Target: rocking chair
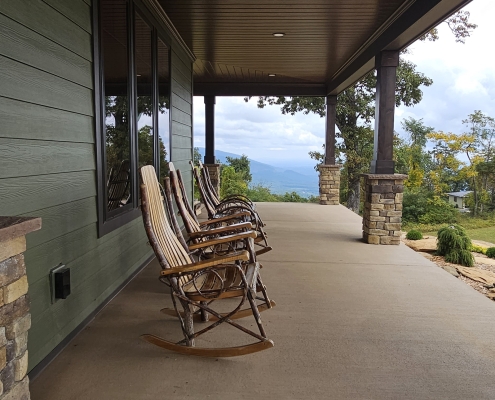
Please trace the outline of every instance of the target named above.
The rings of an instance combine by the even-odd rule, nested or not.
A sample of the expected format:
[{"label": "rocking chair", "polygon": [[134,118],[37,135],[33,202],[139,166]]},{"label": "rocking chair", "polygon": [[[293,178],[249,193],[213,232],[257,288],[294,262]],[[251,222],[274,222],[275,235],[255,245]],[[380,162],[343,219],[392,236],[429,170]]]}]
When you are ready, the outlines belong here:
[{"label": "rocking chair", "polygon": [[[251,230],[252,226],[249,222],[243,222],[247,212],[243,212],[239,214],[232,214],[224,217],[202,222],[197,221],[196,215],[189,205],[187,196],[180,171],[175,169],[173,165],[170,168],[170,182],[166,182],[165,186],[166,198],[170,209],[172,206],[171,195],[169,187],[171,182],[171,190],[183,221],[191,243],[188,248],[194,251],[194,246],[207,238],[211,238],[220,235],[225,235],[243,229],[247,229]],[[263,247],[256,251],[256,257],[273,249],[269,245],[263,244],[264,238],[259,231],[253,243]]]},{"label": "rocking chair", "polygon": [[[259,263],[252,261],[248,250],[235,251],[223,256],[215,256],[209,259],[195,262],[174,233],[166,216],[155,171],[152,166],[141,167],[140,173],[143,182],[141,188],[143,219],[149,241],[162,268],[161,281],[170,286],[172,300],[185,338],[175,343],[151,334],[142,335],[143,339],[160,347],[183,354],[211,357],[228,357],[244,355],[268,349],[275,345],[266,336],[256,304],[256,284],[258,280]],[[254,343],[238,347],[216,348],[195,347],[196,338],[223,323],[227,323],[258,340]],[[250,312],[253,316],[259,330],[259,334],[232,321],[247,299],[250,305]],[[210,314],[216,318],[215,322],[195,333],[193,314],[198,310],[203,314]],[[228,298],[238,300],[238,304],[229,312],[221,314],[210,307],[212,301]],[[243,234],[254,239],[255,233],[249,231]],[[179,303],[183,311],[178,310]]]}]

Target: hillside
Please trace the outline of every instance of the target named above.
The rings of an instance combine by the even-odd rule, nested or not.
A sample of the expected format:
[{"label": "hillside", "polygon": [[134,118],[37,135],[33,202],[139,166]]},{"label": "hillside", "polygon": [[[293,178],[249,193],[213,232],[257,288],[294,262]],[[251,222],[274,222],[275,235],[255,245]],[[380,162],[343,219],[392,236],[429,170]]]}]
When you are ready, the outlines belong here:
[{"label": "hillside", "polygon": [[[307,197],[311,195],[316,196],[319,194],[318,185],[318,175],[316,171],[311,174],[302,173],[292,170],[277,167],[250,159],[250,166],[253,179],[251,185],[261,184],[270,188],[271,192],[277,194],[281,194],[294,191],[303,197]],[[216,158],[222,163],[226,163],[226,157],[240,157],[240,155],[216,150],[215,153]],[[204,158],[204,148],[199,147],[199,151]]]}]

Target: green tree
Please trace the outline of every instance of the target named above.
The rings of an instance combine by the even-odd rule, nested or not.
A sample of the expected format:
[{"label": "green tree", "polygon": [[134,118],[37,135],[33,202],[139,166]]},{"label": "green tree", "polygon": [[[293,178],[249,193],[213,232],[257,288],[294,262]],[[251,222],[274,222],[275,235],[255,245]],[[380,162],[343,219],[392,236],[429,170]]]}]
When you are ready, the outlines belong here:
[{"label": "green tree", "polygon": [[244,180],[249,184],[252,180],[252,176],[250,172],[250,161],[247,156],[243,154],[240,158],[226,156],[226,160],[229,166],[233,167],[236,172],[241,174]]},{"label": "green tree", "polygon": [[231,195],[236,195],[234,194],[242,195],[246,195],[247,193],[248,186],[246,182],[242,173],[235,171],[234,167],[230,166],[224,166],[221,172],[221,179],[220,194],[221,198]]}]

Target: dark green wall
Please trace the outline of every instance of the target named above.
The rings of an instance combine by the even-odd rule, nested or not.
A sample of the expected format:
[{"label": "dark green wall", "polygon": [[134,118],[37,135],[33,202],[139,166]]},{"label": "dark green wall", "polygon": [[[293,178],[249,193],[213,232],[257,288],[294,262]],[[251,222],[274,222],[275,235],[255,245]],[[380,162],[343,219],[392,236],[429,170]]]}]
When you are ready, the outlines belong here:
[{"label": "dark green wall", "polygon": [[[31,299],[32,327],[29,333],[29,369],[33,368],[90,314],[128,277],[152,255],[140,218],[98,239],[95,167],[95,135],[93,125],[93,102],[91,8],[89,0],[20,0],[0,2],[0,163],[0,215],[29,215],[42,217],[42,230],[28,235],[26,258]],[[172,158],[180,169],[189,170],[187,161],[192,155],[192,122],[191,63],[180,49],[172,49]],[[48,274],[59,262],[71,267],[72,292],[68,299],[52,304]]]}]

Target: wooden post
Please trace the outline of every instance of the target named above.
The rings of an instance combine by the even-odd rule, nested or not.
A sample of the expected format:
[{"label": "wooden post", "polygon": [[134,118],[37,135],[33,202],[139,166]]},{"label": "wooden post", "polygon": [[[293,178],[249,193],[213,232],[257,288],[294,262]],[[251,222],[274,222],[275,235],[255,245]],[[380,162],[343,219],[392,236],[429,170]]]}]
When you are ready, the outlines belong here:
[{"label": "wooden post", "polygon": [[215,164],[214,143],[214,116],[215,100],[215,96],[204,96],[205,110],[205,151],[204,164]]},{"label": "wooden post", "polygon": [[376,56],[375,65],[377,72],[376,102],[375,121],[374,144],[374,153],[371,165],[371,174],[394,174],[393,147],[394,121],[395,105],[396,71],[399,61],[399,51],[383,51]]},{"label": "wooden post", "polygon": [[335,165],[335,136],[336,114],[336,110],[337,96],[333,95],[326,96],[326,129],[325,152],[325,158],[324,165]]}]

